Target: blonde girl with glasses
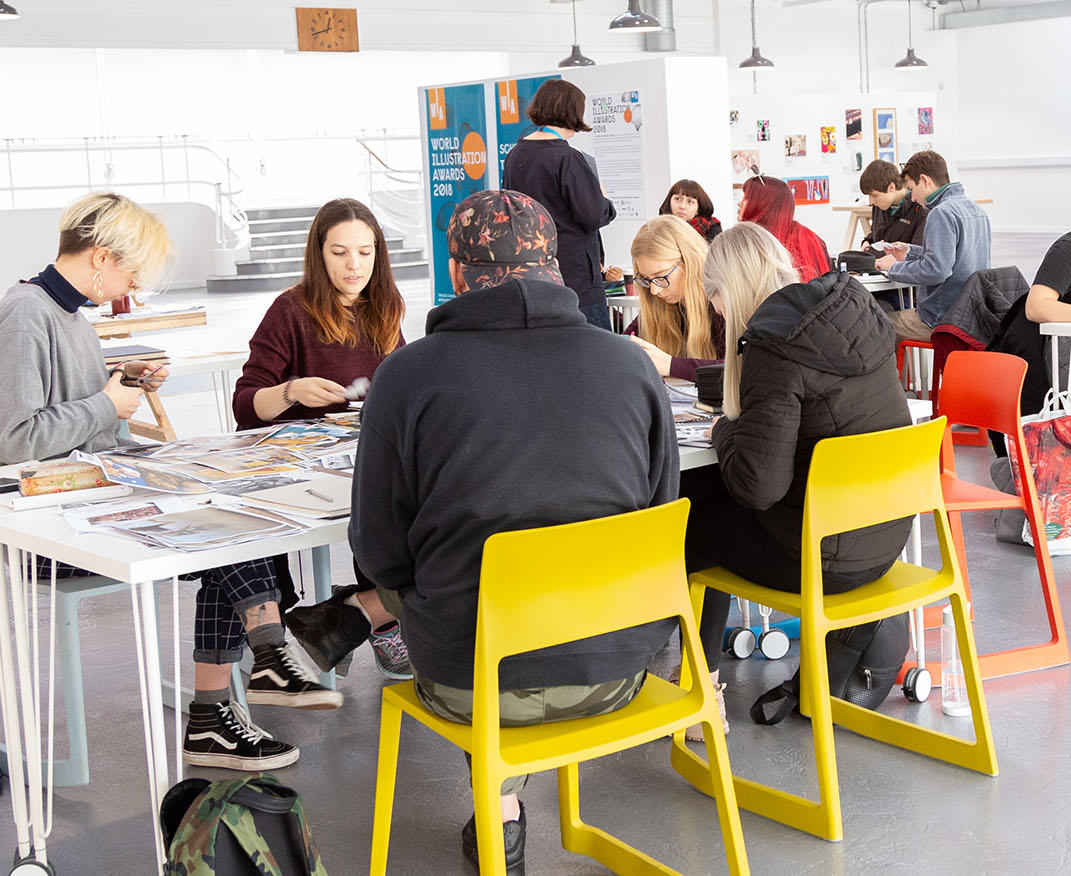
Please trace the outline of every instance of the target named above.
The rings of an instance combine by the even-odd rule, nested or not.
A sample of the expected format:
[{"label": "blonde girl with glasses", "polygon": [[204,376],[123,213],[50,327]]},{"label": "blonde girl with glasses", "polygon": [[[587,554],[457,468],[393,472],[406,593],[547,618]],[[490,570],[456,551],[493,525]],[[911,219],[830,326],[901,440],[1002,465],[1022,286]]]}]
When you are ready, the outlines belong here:
[{"label": "blonde girl with glasses", "polygon": [[631,249],[635,281],[640,297],[640,314],[626,330],[626,334],[647,353],[661,376],[695,380],[696,367],[721,362],[725,349],[725,322],[707,299],[702,286],[707,246],[688,223],[673,215],[662,215],[644,224],[635,237]]}]

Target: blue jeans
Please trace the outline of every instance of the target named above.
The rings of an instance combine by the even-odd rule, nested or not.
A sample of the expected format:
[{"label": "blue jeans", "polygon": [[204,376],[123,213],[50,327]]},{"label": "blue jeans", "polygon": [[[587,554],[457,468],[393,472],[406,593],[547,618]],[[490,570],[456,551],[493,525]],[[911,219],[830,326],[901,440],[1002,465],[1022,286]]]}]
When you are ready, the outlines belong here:
[{"label": "blue jeans", "polygon": [[579,308],[586,318],[589,323],[595,326],[611,332],[611,326],[608,308],[605,299],[586,305],[580,305]]}]

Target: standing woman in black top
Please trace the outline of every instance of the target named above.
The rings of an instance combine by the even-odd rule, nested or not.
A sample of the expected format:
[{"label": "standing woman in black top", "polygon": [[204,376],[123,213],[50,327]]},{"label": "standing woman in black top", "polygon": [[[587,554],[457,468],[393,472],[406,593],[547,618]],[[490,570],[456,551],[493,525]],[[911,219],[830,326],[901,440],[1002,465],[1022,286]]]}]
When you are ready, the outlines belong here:
[{"label": "standing woman in black top", "polygon": [[526,193],[545,206],[555,221],[558,235],[558,261],[565,285],[577,293],[580,308],[589,323],[610,330],[602,276],[598,230],[614,220],[616,212],[584,154],[570,147],[567,141],[579,131],[592,130],[583,122],[585,95],[577,86],[563,80],[548,80],[540,86],[526,110],[528,117],[539,129],[518,142],[506,157],[501,187]]}]

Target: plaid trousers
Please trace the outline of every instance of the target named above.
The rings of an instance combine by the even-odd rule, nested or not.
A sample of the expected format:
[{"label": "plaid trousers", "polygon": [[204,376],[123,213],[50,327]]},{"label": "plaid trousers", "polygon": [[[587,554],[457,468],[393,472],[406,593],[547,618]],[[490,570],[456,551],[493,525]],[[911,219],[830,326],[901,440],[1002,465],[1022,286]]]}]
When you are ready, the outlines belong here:
[{"label": "plaid trousers", "polygon": [[[241,659],[245,642],[245,632],[240,613],[257,605],[280,600],[272,558],[263,558],[178,576],[185,581],[201,580],[201,586],[197,593],[194,627],[194,662],[220,664],[237,662]],[[83,577],[95,574],[64,563],[56,562],[57,579]],[[39,583],[50,581],[52,560],[37,555],[36,562]]]}]

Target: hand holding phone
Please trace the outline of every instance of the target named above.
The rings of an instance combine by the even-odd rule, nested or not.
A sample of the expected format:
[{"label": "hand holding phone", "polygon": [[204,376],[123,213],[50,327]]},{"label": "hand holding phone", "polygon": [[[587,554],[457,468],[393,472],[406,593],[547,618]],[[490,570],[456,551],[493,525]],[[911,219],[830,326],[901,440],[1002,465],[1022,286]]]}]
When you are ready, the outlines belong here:
[{"label": "hand holding phone", "polygon": [[119,381],[125,386],[141,388],[147,391],[156,391],[167,376],[166,366],[170,363],[167,359],[157,365],[143,360],[134,360],[124,363],[120,366],[123,375]]}]

